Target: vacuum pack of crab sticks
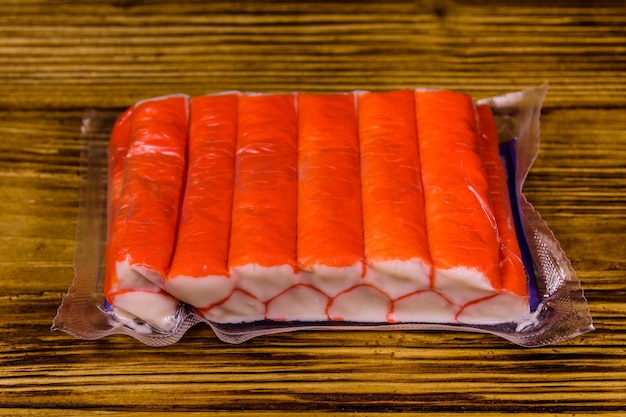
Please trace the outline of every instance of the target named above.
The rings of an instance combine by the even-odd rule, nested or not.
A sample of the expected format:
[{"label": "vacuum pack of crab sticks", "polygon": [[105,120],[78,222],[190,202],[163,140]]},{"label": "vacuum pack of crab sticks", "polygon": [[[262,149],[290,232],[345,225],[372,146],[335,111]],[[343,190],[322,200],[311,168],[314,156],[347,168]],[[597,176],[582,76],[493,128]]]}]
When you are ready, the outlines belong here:
[{"label": "vacuum pack of crab sticks", "polygon": [[493,333],[522,346],[539,346],[562,341],[594,329],[579,281],[554,235],[522,193],[523,183],[539,151],[539,121],[546,85],[475,101],[462,92],[424,89],[377,92],[359,91],[337,94],[266,94],[231,92],[201,96],[174,95],[142,100],[119,115],[98,111],[86,112],[83,127],[84,162],[76,246],[74,280],[54,320],[53,328],[87,340],[123,333],[155,347],[176,343],[193,324],[207,323],[224,342],[240,343],[257,336],[296,330],[366,330],[411,331],[433,329]]}]

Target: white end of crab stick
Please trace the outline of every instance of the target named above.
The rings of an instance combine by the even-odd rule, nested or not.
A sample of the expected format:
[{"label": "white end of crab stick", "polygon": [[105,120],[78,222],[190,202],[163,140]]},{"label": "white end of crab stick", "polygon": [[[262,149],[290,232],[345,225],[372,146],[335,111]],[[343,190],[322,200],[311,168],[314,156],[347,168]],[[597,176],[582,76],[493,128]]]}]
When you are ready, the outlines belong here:
[{"label": "white end of crab stick", "polygon": [[437,292],[428,290],[421,291],[401,297],[393,302],[393,308],[390,321],[405,322],[448,323],[455,323],[459,308]]},{"label": "white end of crab stick", "polygon": [[359,129],[365,257],[367,265],[366,281],[377,286],[394,298],[420,290],[429,289],[431,264],[426,233],[426,224],[416,124],[414,93],[410,89],[379,93],[363,93],[358,97],[359,111]]},{"label": "white end of crab stick", "polygon": [[243,96],[239,98],[237,143],[230,247],[229,252],[229,268],[237,280],[237,287],[245,291],[264,302],[297,283],[298,279],[296,260],[297,163],[297,124],[295,94],[265,95]]},{"label": "white end of crab stick", "polygon": [[206,307],[226,298],[235,287],[235,279],[231,277],[227,267],[228,257],[234,176],[238,97],[237,93],[211,96],[193,97],[190,107],[187,182],[181,212],[174,255],[168,275],[164,283],[164,288],[170,293],[181,300],[196,307]]},{"label": "white end of crab stick", "polygon": [[116,258],[119,250],[119,246],[124,240],[122,235],[126,230],[124,219],[119,213],[125,213],[128,209],[129,202],[127,198],[121,198],[124,187],[124,166],[131,139],[133,108],[129,108],[117,121],[112,132],[109,145],[109,178],[107,196],[108,237],[105,258],[106,265],[105,270],[104,295],[107,301],[116,313],[132,321],[139,319],[162,331],[170,331],[175,327],[178,308],[178,301],[166,293],[154,283],[148,280],[142,275],[130,268],[127,262],[117,262]]},{"label": "white end of crab stick", "polygon": [[328,321],[327,310],[329,299],[324,293],[306,284],[300,284],[286,290],[268,302],[266,315],[267,319],[278,321]]},{"label": "white end of crab stick", "polygon": [[298,129],[299,133],[298,164],[298,262],[304,281],[331,297],[363,281],[364,270],[363,257],[363,242],[358,127],[354,93],[321,95],[303,94],[298,95]]},{"label": "white end of crab stick", "polygon": [[434,268],[433,288],[457,305],[462,305],[470,301],[494,294],[500,286],[499,244],[497,234],[497,227],[490,200],[489,187],[481,152],[476,113],[472,99],[465,94],[448,91],[415,91],[419,149],[421,158],[425,202],[428,243]]},{"label": "white end of crab stick", "polygon": [[155,328],[164,332],[172,331],[176,327],[178,316],[179,301],[162,291],[153,292],[147,291],[136,291],[123,292],[116,295],[115,302],[112,306],[115,313],[124,316],[130,315],[134,318],[138,318]]},{"label": "white end of crab stick", "polygon": [[214,323],[231,324],[259,321],[265,319],[266,306],[255,297],[244,291],[235,289],[229,298],[222,302],[210,307],[197,310],[203,318]]},{"label": "white end of crab stick", "polygon": [[529,312],[529,306],[527,298],[508,292],[501,292],[491,296],[487,296],[467,303],[460,309],[455,318],[456,322],[469,324],[494,324],[518,320]]},{"label": "white end of crab stick", "polygon": [[391,309],[391,301],[388,296],[377,288],[368,284],[357,285],[336,295],[329,304],[327,312],[330,320],[342,321],[363,322],[383,323],[389,320]]}]

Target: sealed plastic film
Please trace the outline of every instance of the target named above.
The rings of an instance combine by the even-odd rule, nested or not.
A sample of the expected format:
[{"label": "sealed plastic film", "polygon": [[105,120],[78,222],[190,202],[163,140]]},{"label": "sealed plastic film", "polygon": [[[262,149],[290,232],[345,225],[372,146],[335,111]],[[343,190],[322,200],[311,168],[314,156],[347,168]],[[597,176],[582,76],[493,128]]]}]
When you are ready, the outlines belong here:
[{"label": "sealed plastic film", "polygon": [[[218,275],[224,278],[205,281],[214,293],[213,285],[218,282],[225,294],[236,294],[241,303],[248,302],[251,294],[262,301],[256,308],[259,312],[257,320],[253,314],[244,320],[220,319],[219,296],[206,306],[194,300],[195,291],[184,290],[168,304],[170,312],[155,312],[160,321],[139,318],[142,312],[132,310],[150,302],[141,303],[142,297],[169,297],[180,289],[174,286],[190,280],[152,277],[144,283],[143,292],[126,304],[114,302],[122,309],[111,305],[104,298],[105,289],[106,259],[111,245],[107,246],[108,225],[115,221],[111,208],[115,201],[110,195],[115,183],[116,167],[109,148],[116,135],[110,133],[117,119],[116,129],[120,129],[119,115],[98,111],[88,111],[85,116],[82,130],[83,148],[81,193],[74,264],[75,279],[58,311],[52,328],[86,339],[95,339],[113,334],[128,334],[149,345],[161,346],[177,342],[191,326],[201,322],[207,322],[221,340],[231,343],[240,343],[260,335],[298,330],[327,329],[357,330],[361,329],[404,330],[436,329],[493,333],[522,346],[539,346],[566,340],[593,329],[586,302],[579,282],[567,258],[551,231],[522,193],[523,183],[539,151],[539,118],[546,87],[542,86],[468,103],[470,107],[487,106],[493,114],[506,175],[511,214],[517,235],[521,257],[528,276],[526,294],[529,312],[498,322],[480,323],[469,316],[465,322],[451,323],[449,319],[438,319],[436,314],[432,319],[414,322],[400,319],[387,311],[386,320],[360,315],[356,321],[339,317],[350,313],[351,301],[344,294],[352,295],[356,301],[372,299],[371,309],[385,313],[385,300],[392,300],[392,305],[411,307],[410,297],[416,296],[423,303],[423,293],[436,298],[442,293],[448,307],[464,303],[471,306],[473,298],[464,299],[465,294],[446,293],[446,288],[434,288],[428,270],[420,272],[420,265],[428,266],[430,261],[408,263],[410,272],[402,283],[382,296],[375,291],[385,286],[379,285],[375,274],[362,274],[368,281],[360,282],[362,265],[346,257],[346,267],[326,267],[323,263],[312,264],[311,269],[320,268],[320,272],[308,273],[306,258],[286,258],[278,263],[286,267],[271,269],[276,274],[283,274],[282,287],[270,288],[264,285],[262,280],[249,280],[251,285],[237,290],[235,280],[229,279],[225,264],[209,274],[213,278]],[[264,195],[282,193],[280,198],[293,198],[294,207],[299,199],[326,193],[325,199],[302,200],[301,211],[319,206],[322,211],[336,195],[346,208],[345,195],[353,195],[362,186],[354,182],[369,181],[365,173],[343,184],[324,179],[323,169],[314,157],[315,151],[327,158],[329,153],[338,152],[335,161],[346,170],[340,178],[350,178],[352,163],[372,170],[371,183],[376,185],[376,176],[385,170],[384,162],[367,153],[367,137],[376,138],[375,128],[385,123],[395,126],[412,126],[416,113],[397,111],[369,124],[350,115],[356,105],[364,109],[388,104],[375,102],[389,97],[359,92],[346,95],[300,96],[298,105],[290,104],[297,95],[270,96],[229,93],[204,97],[221,111],[221,119],[194,124],[194,101],[202,99],[182,96],[154,99],[163,103],[190,100],[192,111],[188,125],[177,127],[174,119],[169,137],[183,130],[211,126],[213,136],[223,139],[212,154],[223,156],[223,162],[195,160],[193,154],[194,143],[190,140],[188,153],[190,174],[194,166],[205,164],[204,172],[228,168],[234,159],[251,155],[240,164],[244,167],[249,166],[248,175],[258,180],[258,167],[273,163],[278,153],[284,172],[275,173],[283,184],[275,189],[268,188]],[[326,305],[319,315],[304,316],[268,318],[268,305],[276,296],[291,290],[293,300],[316,300]],[[226,183],[222,190],[234,190],[233,207],[242,207],[242,220],[233,227],[241,227],[239,240],[246,242],[246,251],[230,253],[234,264],[236,256],[248,258],[256,252],[261,254],[258,259],[266,259],[260,251],[263,245],[252,246],[255,241],[246,241],[246,228],[255,220],[244,217],[250,213],[246,206],[251,200],[246,187],[238,191]],[[371,236],[376,236],[376,213],[372,201],[385,201],[378,197],[395,190],[384,189],[368,202],[363,196],[363,220],[354,215],[349,220],[371,225]],[[238,116],[232,102],[238,97],[248,97],[245,106],[262,109],[259,119],[245,119],[246,107]],[[339,136],[347,141],[340,146],[335,143],[325,144],[324,132],[318,127],[325,125],[341,128]],[[266,160],[262,159],[268,143],[266,137],[268,131],[280,132],[280,139],[272,138],[272,145],[283,144],[280,152],[266,153]],[[162,138],[145,136],[148,146],[138,149],[133,163],[140,164],[142,150],[154,151]],[[403,170],[398,178],[413,187],[429,187],[412,179],[410,170]],[[237,272],[237,276],[266,277],[255,269],[247,269],[243,263],[243,272]],[[330,119],[316,109],[334,106],[338,119]],[[307,256],[324,256],[313,244],[301,252]],[[419,102],[417,127],[425,138],[433,128],[420,124]],[[316,184],[322,184],[321,189],[302,196],[297,193]],[[298,242],[284,242],[286,254],[294,251]],[[394,103],[413,94],[405,91],[395,93]],[[249,134],[237,136],[235,125],[250,130]],[[298,176],[291,176],[295,169],[302,178],[310,178],[307,182],[298,184]],[[464,98],[451,93],[461,107],[467,105]],[[215,196],[216,201],[229,201],[230,195],[224,194]],[[186,207],[184,202],[181,210],[200,210],[201,205]],[[326,239],[337,239],[337,230],[327,229],[331,232]],[[199,187],[197,196],[204,198],[208,189]],[[422,152],[428,156],[431,151],[424,140]],[[336,316],[329,316],[329,305],[339,311]],[[387,265],[384,259],[376,265],[384,272]],[[370,254],[376,254],[376,241],[372,240]],[[276,311],[292,311],[287,308],[276,303]],[[355,280],[351,287],[336,287],[345,284],[346,280]],[[482,186],[479,179],[475,186],[470,187],[473,193]],[[280,217],[287,220],[296,215],[286,212]],[[267,186],[273,180],[261,177],[262,183]],[[214,233],[219,233],[220,222],[213,222],[211,227],[218,227]],[[176,194],[168,194],[171,201],[178,201]],[[412,253],[425,258],[417,247]],[[169,161],[162,161],[165,168],[173,166]],[[417,274],[423,274],[423,279],[411,280]],[[481,292],[471,296],[482,301]],[[343,308],[337,299],[347,299]],[[312,115],[298,119],[297,113]],[[426,171],[437,172],[426,163]],[[134,271],[145,272],[140,264]],[[331,280],[338,276],[344,277],[338,282]],[[165,176],[172,178],[180,174],[172,173]],[[225,212],[232,210],[231,206],[221,209]],[[175,302],[188,296],[187,302]],[[367,242],[365,256],[370,256]],[[427,197],[436,202],[439,196]],[[221,189],[219,183],[210,190]],[[309,281],[321,277],[320,283]],[[264,198],[263,203],[276,204]],[[311,167],[309,172],[298,167]],[[457,303],[449,297],[459,297]],[[311,154],[313,159],[302,160]],[[133,137],[142,136],[140,130]],[[137,104],[131,111],[138,112]],[[277,207],[267,206],[274,212]],[[401,204],[414,204],[413,200]],[[145,117],[149,119],[150,115],[146,110]],[[302,224],[305,228],[307,223],[305,218]],[[420,231],[419,226],[410,230]],[[176,274],[184,278],[186,273]],[[133,273],[126,276],[138,277]],[[484,299],[494,296],[487,294]],[[396,119],[385,122],[390,117]],[[293,217],[293,222],[301,220]],[[295,194],[289,194],[291,188]]]}]

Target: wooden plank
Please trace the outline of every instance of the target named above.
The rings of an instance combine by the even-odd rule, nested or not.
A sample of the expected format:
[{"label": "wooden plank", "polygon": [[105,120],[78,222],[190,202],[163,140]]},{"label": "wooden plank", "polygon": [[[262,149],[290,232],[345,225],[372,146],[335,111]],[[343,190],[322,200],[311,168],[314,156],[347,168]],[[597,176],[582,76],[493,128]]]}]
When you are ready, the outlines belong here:
[{"label": "wooden plank", "polygon": [[236,8],[225,2],[191,3],[181,7],[168,8],[167,3],[134,5],[130,3],[62,4],[49,14],[45,2],[14,3],[9,12],[0,15],[0,65],[0,107],[40,108],[121,107],[147,97],[175,92],[194,94],[233,89],[249,91],[342,91],[355,88],[376,89],[421,86],[453,88],[484,96],[550,81],[552,88],[548,103],[563,106],[619,106],[624,104],[623,70],[626,64],[626,36],[622,29],[626,22],[626,13],[619,2],[605,2],[595,7],[567,6],[551,8],[518,4],[513,13],[505,6],[449,2],[332,4],[244,3]]}]

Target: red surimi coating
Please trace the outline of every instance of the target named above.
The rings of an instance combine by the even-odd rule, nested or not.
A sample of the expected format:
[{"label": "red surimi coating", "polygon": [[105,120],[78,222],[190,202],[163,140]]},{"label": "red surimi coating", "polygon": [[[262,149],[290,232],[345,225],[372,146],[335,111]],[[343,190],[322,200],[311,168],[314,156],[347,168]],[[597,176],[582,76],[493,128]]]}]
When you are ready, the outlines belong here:
[{"label": "red surimi coating", "polygon": [[131,130],[131,141],[125,161],[124,174],[124,184],[121,194],[118,210],[113,221],[113,226],[116,232],[113,236],[113,246],[117,248],[116,262],[127,262],[131,269],[160,285],[169,267],[173,252],[186,168],[187,121],[188,117],[187,96],[171,96],[138,103],[134,109]]},{"label": "red surimi coating", "polygon": [[504,167],[499,157],[498,142],[498,131],[490,108],[486,105],[479,105],[477,109],[481,134],[481,140],[486,170],[491,193],[491,198],[500,240],[500,251],[501,285],[502,289],[521,295],[527,295],[526,275],[516,234],[511,209],[505,171]]},{"label": "red surimi coating", "polygon": [[[364,93],[359,96],[359,130],[361,165],[363,220],[365,255],[368,267],[381,269],[385,275],[400,275],[403,281],[414,281],[413,290],[428,288],[431,261],[427,242],[423,192],[417,135],[414,96],[412,89],[380,93]],[[410,288],[398,281],[396,287]]]},{"label": "red surimi coating", "polygon": [[299,94],[299,155],[298,222],[298,263],[305,270],[316,265],[343,267],[352,265],[363,261],[363,242],[358,128],[354,94],[335,94],[323,95]]},{"label": "red surimi coating", "polygon": [[235,163],[235,144],[237,132],[237,118],[238,94],[219,95],[194,97],[190,105],[187,181],[181,213],[175,250],[169,273],[165,283],[165,288],[180,299],[198,307],[202,307],[215,303],[228,295],[234,287],[227,265],[228,258]]},{"label": "red surimi coating", "polygon": [[111,135],[109,143],[108,176],[107,207],[108,229],[107,227],[108,242],[105,255],[106,259],[104,290],[105,297],[109,303],[113,303],[114,298],[117,291],[122,290],[124,286],[120,282],[115,268],[116,248],[110,242],[113,235],[113,222],[119,202],[124,180],[124,161],[130,145],[131,135],[132,113],[132,108],[129,108],[119,117],[114,126]]},{"label": "red surimi coating", "polygon": [[115,213],[115,207],[118,202],[122,190],[124,179],[124,161],[130,145],[133,110],[132,106],[124,112],[117,120],[114,126],[110,137],[108,149],[108,178],[107,201],[107,207],[108,233],[110,233],[113,217]]},{"label": "red surimi coating", "polygon": [[242,96],[239,100],[238,126],[236,150],[236,163],[229,260],[229,266],[237,278],[241,287],[248,291],[262,293],[261,298],[271,297],[296,282],[296,271],[297,159],[297,124],[295,95],[285,94],[281,95],[262,95]]},{"label": "red surimi coating", "polygon": [[[434,286],[453,299],[475,299],[481,291],[490,292],[495,288],[500,288],[499,247],[496,221],[491,207],[489,186],[482,157],[477,127],[477,117],[472,99],[466,94],[448,91],[417,91],[415,95],[419,149],[421,157],[428,241],[434,269]],[[470,282],[476,287],[476,293],[468,292],[454,294],[458,282]]]}]

